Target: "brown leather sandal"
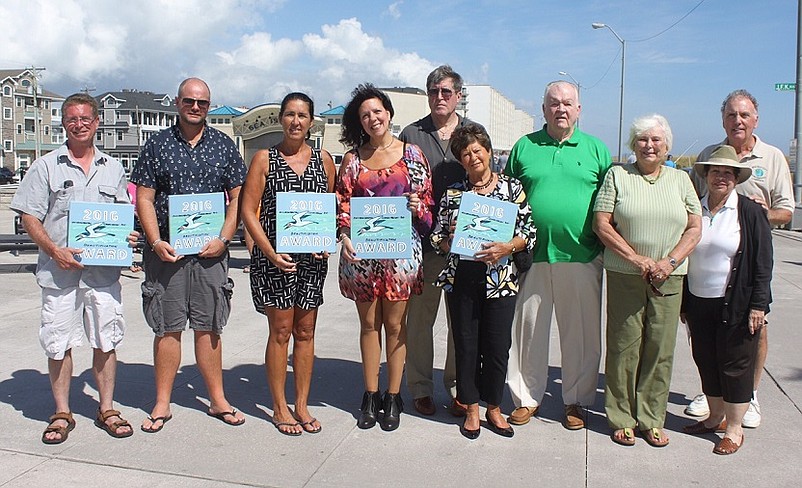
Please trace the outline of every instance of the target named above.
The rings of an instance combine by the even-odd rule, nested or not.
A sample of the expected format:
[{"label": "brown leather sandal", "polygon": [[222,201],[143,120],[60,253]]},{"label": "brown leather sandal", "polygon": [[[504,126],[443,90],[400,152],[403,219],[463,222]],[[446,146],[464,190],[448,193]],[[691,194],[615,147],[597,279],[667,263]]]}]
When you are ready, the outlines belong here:
[{"label": "brown leather sandal", "polygon": [[738,451],[743,444],[746,436],[742,436],[740,444],[736,444],[733,440],[725,436],[713,450],[714,454],[725,455],[733,454]]},{"label": "brown leather sandal", "polygon": [[[75,428],[75,422],[71,412],[57,412],[49,418],[49,424],[42,435],[42,441],[43,443],[52,445],[59,444],[67,440],[69,433]],[[47,434],[53,432],[57,433],[60,437],[56,439],[50,439],[46,437]],[[57,420],[62,420],[67,423],[67,427],[53,425]]]},{"label": "brown leather sandal", "polygon": [[[133,429],[129,423],[129,422],[122,418],[120,412],[116,410],[110,409],[103,412],[102,413],[98,407],[97,417],[95,421],[95,425],[106,432],[111,436],[115,438],[123,438],[130,437],[133,433]],[[112,417],[118,417],[119,421],[112,422],[110,425],[105,422]],[[128,432],[118,433],[119,428],[128,426],[129,428]]]}]

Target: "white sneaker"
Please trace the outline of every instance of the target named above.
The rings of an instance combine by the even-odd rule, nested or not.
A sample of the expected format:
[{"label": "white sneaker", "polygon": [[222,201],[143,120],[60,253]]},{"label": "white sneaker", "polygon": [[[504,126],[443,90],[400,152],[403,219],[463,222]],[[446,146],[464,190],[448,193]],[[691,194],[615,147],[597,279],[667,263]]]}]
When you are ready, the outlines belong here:
[{"label": "white sneaker", "polygon": [[756,428],[760,425],[761,421],[760,404],[755,399],[751,400],[747,411],[743,418],[742,422],[742,426],[748,428]]},{"label": "white sneaker", "polygon": [[691,401],[685,409],[684,412],[687,415],[695,417],[704,417],[708,416],[710,412],[707,400],[705,394],[699,394]]}]

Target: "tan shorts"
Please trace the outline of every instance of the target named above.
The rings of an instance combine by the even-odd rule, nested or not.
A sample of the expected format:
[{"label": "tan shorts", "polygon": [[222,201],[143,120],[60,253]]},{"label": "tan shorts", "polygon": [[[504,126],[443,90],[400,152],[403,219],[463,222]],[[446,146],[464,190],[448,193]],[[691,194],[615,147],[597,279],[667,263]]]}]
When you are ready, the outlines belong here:
[{"label": "tan shorts", "polygon": [[48,358],[62,360],[66,351],[83,344],[84,336],[88,337],[91,347],[106,352],[116,349],[124,337],[125,327],[121,297],[121,286],[118,281],[108,287],[96,288],[85,288],[73,287],[59,290],[46,288],[42,289],[41,325],[39,334],[40,342]]}]

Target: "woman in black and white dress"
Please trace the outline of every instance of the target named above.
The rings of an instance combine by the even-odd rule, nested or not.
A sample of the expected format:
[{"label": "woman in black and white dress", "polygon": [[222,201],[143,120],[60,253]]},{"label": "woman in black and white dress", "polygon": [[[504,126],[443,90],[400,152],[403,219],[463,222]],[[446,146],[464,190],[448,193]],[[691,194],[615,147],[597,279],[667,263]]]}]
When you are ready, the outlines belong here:
[{"label": "woman in black and white dress", "polygon": [[[314,359],[314,336],[318,307],[323,303],[323,285],[327,270],[327,254],[280,254],[275,251],[276,227],[276,196],[278,192],[317,192],[324,193],[333,191],[336,171],[332,157],[327,151],[314,149],[306,143],[313,120],[315,103],[304,93],[290,93],[282,101],[279,117],[284,133],[282,141],[267,150],[260,150],[253,156],[244,188],[241,205],[241,214],[244,225],[254,241],[251,263],[251,291],[256,310],[268,316],[269,334],[265,356],[267,378],[273,400],[273,423],[282,434],[295,436],[304,433],[318,433],[321,429],[320,422],[311,415],[307,406]],[[289,340],[293,338],[293,366],[296,394],[294,411],[290,410],[285,393]]]}]

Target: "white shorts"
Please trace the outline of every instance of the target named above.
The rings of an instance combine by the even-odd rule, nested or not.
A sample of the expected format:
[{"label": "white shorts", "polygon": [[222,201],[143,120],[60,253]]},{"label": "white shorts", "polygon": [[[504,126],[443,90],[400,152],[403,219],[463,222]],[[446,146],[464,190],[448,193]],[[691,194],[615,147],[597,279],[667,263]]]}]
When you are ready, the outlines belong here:
[{"label": "white shorts", "polygon": [[108,352],[116,348],[124,337],[125,324],[121,299],[121,286],[118,281],[108,287],[96,288],[85,288],[73,287],[61,290],[42,288],[41,325],[39,335],[40,343],[49,359],[62,360],[66,351],[83,344],[84,335],[89,338],[89,342],[92,348]]}]

